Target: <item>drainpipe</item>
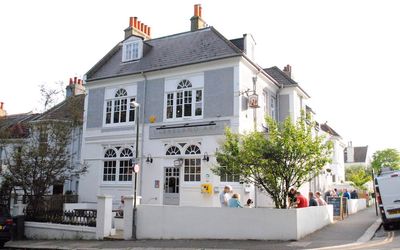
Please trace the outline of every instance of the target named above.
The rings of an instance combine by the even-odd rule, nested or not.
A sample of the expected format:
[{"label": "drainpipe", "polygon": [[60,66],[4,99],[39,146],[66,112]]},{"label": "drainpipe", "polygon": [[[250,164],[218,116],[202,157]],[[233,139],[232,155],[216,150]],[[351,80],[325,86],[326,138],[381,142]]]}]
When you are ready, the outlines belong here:
[{"label": "drainpipe", "polygon": [[141,135],[140,154],[140,164],[141,170],[139,173],[139,195],[142,196],[142,183],[144,167],[143,166],[144,161],[143,158],[144,152],[143,154],[144,146],[144,137],[145,117],[145,109],[146,97],[147,81],[148,83],[147,77],[144,72],[141,72],[142,77],[143,75],[144,81],[143,99],[143,103],[141,106],[141,114],[143,114],[141,117],[141,127],[142,125],[141,131],[142,137]]}]

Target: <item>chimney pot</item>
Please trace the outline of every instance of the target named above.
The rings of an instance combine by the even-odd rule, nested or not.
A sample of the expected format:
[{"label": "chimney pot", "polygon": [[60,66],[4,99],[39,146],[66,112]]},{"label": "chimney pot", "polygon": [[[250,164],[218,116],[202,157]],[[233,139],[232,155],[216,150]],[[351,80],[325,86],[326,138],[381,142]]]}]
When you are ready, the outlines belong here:
[{"label": "chimney pot", "polygon": [[202,8],[200,4],[199,6],[199,17],[203,16],[202,15]]},{"label": "chimney pot", "polygon": [[133,17],[133,27],[136,28],[137,28],[137,24],[138,20],[137,21],[138,18],[137,17]]},{"label": "chimney pot", "polygon": [[129,27],[133,27],[134,25],[134,21],[133,17],[130,17],[129,22]]},{"label": "chimney pot", "polygon": [[141,23],[140,30],[142,33],[144,29],[144,23]]},{"label": "chimney pot", "polygon": [[3,110],[4,102],[0,102],[0,110]]},{"label": "chimney pot", "polygon": [[71,77],[69,80],[69,84],[72,85],[73,83],[73,79]]},{"label": "chimney pot", "polygon": [[137,21],[137,25],[136,29],[139,30],[140,30],[141,25],[141,21]]},{"label": "chimney pot", "polygon": [[80,86],[81,83],[81,79],[78,79],[78,83]]},{"label": "chimney pot", "polygon": [[199,16],[199,11],[198,4],[195,4],[194,7],[194,16]]},{"label": "chimney pot", "polygon": [[77,82],[77,77],[74,77],[74,84],[78,83]]},{"label": "chimney pot", "polygon": [[148,35],[150,38],[151,34],[151,28],[152,27],[148,26]]},{"label": "chimney pot", "polygon": [[146,25],[144,25],[144,33],[147,34],[147,30],[148,26]]}]

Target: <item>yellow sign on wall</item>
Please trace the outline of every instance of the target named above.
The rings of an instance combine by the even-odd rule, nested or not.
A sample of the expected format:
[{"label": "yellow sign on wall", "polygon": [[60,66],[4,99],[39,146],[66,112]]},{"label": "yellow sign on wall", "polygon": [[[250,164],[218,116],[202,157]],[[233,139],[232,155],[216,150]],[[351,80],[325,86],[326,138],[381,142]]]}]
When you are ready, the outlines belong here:
[{"label": "yellow sign on wall", "polygon": [[204,183],[206,184],[201,184],[201,193],[208,194],[212,194],[212,184],[210,183]]}]

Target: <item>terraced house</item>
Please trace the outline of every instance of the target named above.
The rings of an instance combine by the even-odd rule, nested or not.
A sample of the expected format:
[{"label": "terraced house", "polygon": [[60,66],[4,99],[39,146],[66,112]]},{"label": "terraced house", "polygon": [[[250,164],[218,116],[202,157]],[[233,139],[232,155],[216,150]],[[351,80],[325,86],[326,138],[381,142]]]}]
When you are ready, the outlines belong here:
[{"label": "terraced house", "polygon": [[[264,69],[255,62],[256,45],[252,35],[246,34],[237,39],[229,40],[214,28],[208,26],[202,18],[202,10],[200,5],[194,5],[194,15],[190,20],[190,31],[159,38],[151,39],[151,29],[136,18],[130,18],[129,27],[124,30],[125,34],[124,39],[120,42],[91,69],[86,74],[87,97],[85,103],[85,118],[82,157],[89,166],[89,172],[81,177],[79,194],[81,202],[95,202],[97,193],[113,195],[115,205],[119,202],[120,196],[132,194],[133,190],[131,160],[138,149],[140,170],[137,185],[142,204],[153,204],[207,206],[219,206],[218,194],[226,184],[232,185],[235,191],[241,193],[242,199],[253,198],[256,194],[253,186],[240,183],[239,177],[230,175],[215,176],[210,169],[217,163],[214,154],[224,137],[225,127],[241,132],[265,129],[265,114],[282,121],[287,116],[297,119],[309,96],[291,77],[291,68],[288,64],[283,71],[276,67]],[[129,104],[134,101],[139,104],[139,121],[135,121],[137,109]],[[139,147],[136,149],[136,122],[139,122]]]}]

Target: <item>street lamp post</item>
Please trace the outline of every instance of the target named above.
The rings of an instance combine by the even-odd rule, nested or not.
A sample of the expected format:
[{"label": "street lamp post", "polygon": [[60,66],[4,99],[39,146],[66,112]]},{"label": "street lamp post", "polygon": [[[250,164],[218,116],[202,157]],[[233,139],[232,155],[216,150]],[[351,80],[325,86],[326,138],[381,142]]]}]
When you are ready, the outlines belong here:
[{"label": "street lamp post", "polygon": [[[133,107],[135,111],[135,123],[136,127],[135,156],[135,165],[139,163],[139,115],[140,117],[139,110],[140,106],[138,102],[133,101],[129,103],[132,109]],[[136,240],[136,215],[137,195],[137,170],[135,170],[131,172],[135,173],[134,174],[134,181],[133,190],[134,194],[133,215],[132,234],[132,238]]]}]

